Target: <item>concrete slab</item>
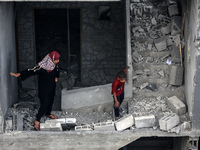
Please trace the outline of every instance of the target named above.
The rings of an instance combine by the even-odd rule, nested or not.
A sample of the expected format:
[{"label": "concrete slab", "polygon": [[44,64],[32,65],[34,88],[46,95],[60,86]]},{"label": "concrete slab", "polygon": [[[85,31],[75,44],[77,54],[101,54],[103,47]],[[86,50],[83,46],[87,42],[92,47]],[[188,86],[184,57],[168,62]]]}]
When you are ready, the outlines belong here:
[{"label": "concrete slab", "polygon": [[160,129],[166,131],[171,129],[177,125],[179,124],[180,120],[179,116],[174,113],[172,114],[170,114],[163,117],[159,120]]},{"label": "concrete slab", "polygon": [[63,89],[62,91],[61,104],[61,108],[62,110],[73,109],[77,109],[83,107],[87,107],[95,105],[102,104],[110,102],[114,101],[113,100],[111,93],[111,84],[107,84],[107,85],[96,86],[85,88],[78,89],[74,90],[69,90]]},{"label": "concrete slab", "polygon": [[133,116],[129,114],[130,115],[127,115],[121,118],[116,121],[115,122],[115,126],[117,130],[118,131],[122,131],[134,125],[134,121]]},{"label": "concrete slab", "polygon": [[147,116],[135,117],[135,127],[138,128],[153,127],[155,123],[156,120],[154,115],[149,115],[151,116]]},{"label": "concrete slab", "polygon": [[184,115],[186,112],[186,107],[184,103],[176,96],[174,96],[167,99],[167,104],[171,109],[172,111],[178,115]]}]

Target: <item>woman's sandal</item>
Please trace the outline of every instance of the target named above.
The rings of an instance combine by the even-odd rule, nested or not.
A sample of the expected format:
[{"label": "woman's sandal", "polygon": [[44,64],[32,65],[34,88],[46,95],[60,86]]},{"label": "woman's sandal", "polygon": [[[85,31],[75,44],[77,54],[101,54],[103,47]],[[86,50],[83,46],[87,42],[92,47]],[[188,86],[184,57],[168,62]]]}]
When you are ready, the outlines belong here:
[{"label": "woman's sandal", "polygon": [[58,119],[58,117],[52,114],[48,116],[49,118],[54,119]]},{"label": "woman's sandal", "polygon": [[38,131],[40,130],[40,122],[35,120],[34,124],[34,128]]}]

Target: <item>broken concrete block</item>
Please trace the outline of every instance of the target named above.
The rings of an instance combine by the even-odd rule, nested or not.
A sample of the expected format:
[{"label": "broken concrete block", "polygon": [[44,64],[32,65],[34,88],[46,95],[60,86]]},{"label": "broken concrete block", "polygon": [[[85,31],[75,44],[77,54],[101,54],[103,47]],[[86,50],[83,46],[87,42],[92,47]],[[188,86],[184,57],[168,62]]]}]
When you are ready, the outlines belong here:
[{"label": "broken concrete block", "polygon": [[48,125],[50,125],[50,130],[53,131],[62,131],[62,128],[61,123],[53,123]]},{"label": "broken concrete block", "polygon": [[156,120],[154,115],[149,115],[151,116],[147,116],[135,117],[135,127],[138,128],[153,127],[155,123]]},{"label": "broken concrete block", "polygon": [[144,72],[141,70],[137,70],[135,71],[136,75],[142,75]]},{"label": "broken concrete block", "polygon": [[171,28],[171,35],[174,36],[181,33],[182,21],[182,17],[178,16],[174,16],[172,19]]},{"label": "broken concrete block", "polygon": [[163,77],[165,76],[164,71],[162,70],[158,72],[159,75]]},{"label": "broken concrete block", "polygon": [[171,31],[171,23],[168,23],[167,26],[163,27],[161,27],[161,33],[164,35],[166,35],[170,33]]},{"label": "broken concrete block", "polygon": [[23,117],[19,115],[17,115],[17,130],[19,131],[23,131]]},{"label": "broken concrete block", "polygon": [[50,131],[51,129],[50,128],[50,124],[42,123],[40,123],[40,130],[43,131]]},{"label": "broken concrete block", "polygon": [[166,39],[168,38],[164,37],[160,37],[162,38],[155,39],[154,42],[155,45],[157,50],[160,51],[162,51],[166,49],[167,48]]},{"label": "broken concrete block", "polygon": [[169,84],[172,85],[182,85],[183,77],[183,67],[178,66],[174,65],[170,65],[169,70]]},{"label": "broken concrete block", "polygon": [[146,62],[148,63],[149,62],[153,62],[154,60],[154,58],[152,57],[147,57]]},{"label": "broken concrete block", "polygon": [[180,55],[180,51],[179,47],[174,44],[172,46],[172,56],[171,61],[176,63],[177,61],[177,63],[181,62]]},{"label": "broken concrete block", "polygon": [[171,97],[167,99],[167,103],[169,107],[169,109],[170,107],[172,111],[178,115],[182,115],[186,113],[186,106],[185,105],[178,97],[174,96],[172,97]]},{"label": "broken concrete block", "polygon": [[152,44],[149,43],[147,49],[150,50],[152,49]]},{"label": "broken concrete block", "polygon": [[143,83],[140,87],[140,89],[143,89],[149,85],[149,83],[145,82],[147,83]]},{"label": "broken concrete block", "polygon": [[169,5],[173,4],[177,4],[176,0],[167,0],[167,4]]},{"label": "broken concrete block", "polygon": [[5,120],[6,130],[12,130],[13,128],[13,124],[12,120]]},{"label": "broken concrete block", "polygon": [[132,115],[130,114],[128,115],[127,115],[115,121],[115,126],[117,130],[118,131],[122,131],[134,125],[134,120]]},{"label": "broken concrete block", "polygon": [[190,131],[191,129],[191,122],[185,122],[181,124],[180,127],[181,129],[179,130],[184,131]]},{"label": "broken concrete block", "polygon": [[68,124],[72,124],[76,125],[76,118],[65,118],[65,123]]},{"label": "broken concrete block", "polygon": [[174,5],[170,5],[168,8],[168,11],[170,16],[178,15],[179,13],[178,8],[176,4],[172,4]]},{"label": "broken concrete block", "polygon": [[94,130],[98,130],[103,131],[107,130],[108,131],[114,131],[115,130],[114,123],[115,122],[108,121],[106,122],[102,122],[94,124]]},{"label": "broken concrete block", "polygon": [[154,18],[152,18],[151,21],[152,25],[156,25],[157,23],[156,19]]},{"label": "broken concrete block", "polygon": [[173,114],[169,114],[163,117],[159,120],[160,129],[166,131],[171,129],[177,125],[179,124],[180,120],[179,116],[174,113]]},{"label": "broken concrete block", "polygon": [[66,123],[66,119],[65,118],[62,118],[58,119],[46,120],[45,123],[48,124],[62,123]]},{"label": "broken concrete block", "polygon": [[75,131],[92,131],[93,129],[92,125],[84,125],[82,126],[77,126],[75,127]]}]

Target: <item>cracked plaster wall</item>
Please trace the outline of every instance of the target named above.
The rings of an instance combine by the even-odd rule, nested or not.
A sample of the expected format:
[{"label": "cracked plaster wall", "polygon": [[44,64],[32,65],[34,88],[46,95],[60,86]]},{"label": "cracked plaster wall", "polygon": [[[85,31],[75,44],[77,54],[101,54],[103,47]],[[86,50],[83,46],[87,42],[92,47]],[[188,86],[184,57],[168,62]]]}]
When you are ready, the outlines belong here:
[{"label": "cracked plaster wall", "polygon": [[[19,63],[19,69],[21,70],[34,66],[35,62],[34,37],[34,25],[33,16],[34,8],[81,8],[81,78],[83,86],[89,86],[105,84],[113,82],[114,78],[115,78],[117,73],[125,68],[126,62],[125,36],[124,17],[124,2],[122,1],[120,2],[115,2],[111,3],[105,2],[100,2],[90,3],[84,2],[80,3],[76,2],[49,3],[51,2],[31,3],[33,2],[25,3],[17,3],[17,11],[18,29]],[[98,6],[106,6],[111,6],[111,21],[103,20],[98,20]],[[22,83],[24,87],[30,87],[35,88],[35,78],[33,77]]]}]

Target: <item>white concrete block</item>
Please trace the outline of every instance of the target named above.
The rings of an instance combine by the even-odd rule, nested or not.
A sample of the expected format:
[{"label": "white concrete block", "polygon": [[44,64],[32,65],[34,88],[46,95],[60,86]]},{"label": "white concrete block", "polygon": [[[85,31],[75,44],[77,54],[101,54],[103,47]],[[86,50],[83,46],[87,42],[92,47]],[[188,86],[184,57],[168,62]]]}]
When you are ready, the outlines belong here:
[{"label": "white concrete block", "polygon": [[115,122],[115,126],[117,130],[118,131],[122,131],[134,125],[134,121],[133,116],[129,114],[130,115],[127,115],[121,118],[116,121]]},{"label": "white concrete block", "polygon": [[110,131],[114,131],[115,129],[114,122],[109,121],[107,122],[102,122],[94,124],[94,130],[98,130],[105,131],[105,130]]},{"label": "white concrete block", "polygon": [[178,115],[182,115],[186,113],[186,106],[185,105],[178,97],[174,96],[167,99],[167,104],[172,111]]},{"label": "white concrete block", "polygon": [[151,116],[147,116],[135,117],[135,127],[137,128],[152,127],[154,126],[156,120],[154,115],[149,115]]},{"label": "white concrete block", "polygon": [[166,131],[171,129],[177,125],[179,124],[180,120],[179,116],[174,113],[172,114],[170,114],[163,117],[159,120],[159,125],[161,130],[165,130]]},{"label": "white concrete block", "polygon": [[91,125],[84,125],[82,126],[75,126],[75,131],[92,131],[93,130],[93,126]]},{"label": "white concrete block", "polygon": [[49,124],[50,126],[50,130],[53,131],[62,131],[62,128],[61,123],[53,123]]},{"label": "white concrete block", "polygon": [[64,118],[59,118],[61,119],[56,119],[46,120],[45,123],[47,124],[51,124],[54,123],[52,124],[59,123],[64,123],[62,124],[66,123],[66,119]]},{"label": "white concrete block", "polygon": [[65,118],[65,123],[68,124],[74,124],[75,126],[76,122],[76,118]]},{"label": "white concrete block", "polygon": [[40,123],[40,130],[43,131],[50,131],[51,129],[50,128],[50,124],[42,123]]}]

